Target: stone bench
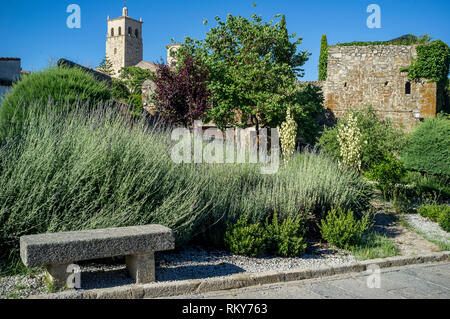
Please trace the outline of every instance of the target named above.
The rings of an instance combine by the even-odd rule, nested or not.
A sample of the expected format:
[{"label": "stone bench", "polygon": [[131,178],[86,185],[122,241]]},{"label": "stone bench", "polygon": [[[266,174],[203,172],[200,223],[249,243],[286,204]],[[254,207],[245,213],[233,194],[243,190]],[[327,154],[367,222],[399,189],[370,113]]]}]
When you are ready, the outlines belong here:
[{"label": "stone bench", "polygon": [[82,261],[114,257],[126,256],[126,265],[131,277],[136,280],[137,284],[155,282],[155,267],[154,252],[170,250],[175,249],[175,239],[172,230],[160,225],[139,226],[68,232],[24,236],[20,238],[20,254],[23,262],[27,267],[45,266],[51,280],[58,289],[65,286],[70,273],[67,272],[68,266],[77,262]]}]

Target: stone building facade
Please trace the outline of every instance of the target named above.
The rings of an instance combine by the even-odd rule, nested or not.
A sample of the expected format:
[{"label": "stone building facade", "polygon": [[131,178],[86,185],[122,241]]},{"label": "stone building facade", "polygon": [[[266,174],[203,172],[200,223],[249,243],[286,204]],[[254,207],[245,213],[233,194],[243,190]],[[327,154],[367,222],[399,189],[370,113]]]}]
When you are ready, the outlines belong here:
[{"label": "stone building facade", "polygon": [[342,116],[349,108],[357,108],[369,104],[383,117],[392,119],[394,123],[407,129],[411,127],[422,118],[435,116],[437,112],[437,87],[435,83],[424,80],[416,81],[409,81],[407,73],[400,70],[410,66],[413,59],[417,57],[415,46],[393,45],[379,45],[377,46],[330,46],[328,54],[328,73],[327,80],[323,82],[324,104],[326,108],[331,110],[338,117]]},{"label": "stone building facade", "polygon": [[106,45],[106,57],[111,62],[116,76],[119,74],[119,70],[123,67],[134,66],[143,60],[142,19],[140,21],[133,19],[128,16],[128,10],[125,6],[121,17],[114,19],[108,19],[108,29]]}]

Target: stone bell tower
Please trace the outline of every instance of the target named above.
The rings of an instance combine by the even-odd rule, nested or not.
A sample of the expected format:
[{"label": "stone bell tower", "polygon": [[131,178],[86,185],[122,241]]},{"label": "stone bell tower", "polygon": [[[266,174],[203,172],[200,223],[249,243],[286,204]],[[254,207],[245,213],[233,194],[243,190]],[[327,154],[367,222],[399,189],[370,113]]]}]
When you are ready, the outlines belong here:
[{"label": "stone bell tower", "polygon": [[128,15],[128,9],[125,5],[123,9],[122,16],[114,19],[110,19],[109,16],[107,21],[108,29],[106,45],[106,56],[113,66],[116,78],[119,74],[119,72],[122,67],[133,66],[137,64],[143,60],[142,21],[142,17],[140,21],[130,18]]}]

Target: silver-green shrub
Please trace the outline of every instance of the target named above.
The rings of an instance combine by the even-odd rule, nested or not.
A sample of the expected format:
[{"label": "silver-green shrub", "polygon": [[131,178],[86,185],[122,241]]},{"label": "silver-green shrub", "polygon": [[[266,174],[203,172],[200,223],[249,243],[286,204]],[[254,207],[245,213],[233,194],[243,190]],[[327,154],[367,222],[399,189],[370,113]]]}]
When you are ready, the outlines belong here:
[{"label": "silver-green shrub", "polygon": [[175,164],[170,157],[172,142],[168,133],[149,129],[143,123],[129,123],[110,106],[89,111],[87,107],[80,107],[70,112],[58,111],[43,111],[31,113],[25,122],[23,132],[0,148],[0,239],[1,251],[5,254],[17,248],[20,236],[30,234],[158,223],[172,228],[176,235],[178,246],[197,238],[205,240],[212,244],[222,244],[227,224],[234,223],[243,215],[248,216],[251,222],[262,222],[276,210],[280,218],[306,216],[320,218],[332,207],[339,206],[360,211],[368,206],[371,193],[370,188],[356,173],[340,168],[338,164],[323,155],[313,153],[297,154],[275,175],[262,175],[258,164]]}]

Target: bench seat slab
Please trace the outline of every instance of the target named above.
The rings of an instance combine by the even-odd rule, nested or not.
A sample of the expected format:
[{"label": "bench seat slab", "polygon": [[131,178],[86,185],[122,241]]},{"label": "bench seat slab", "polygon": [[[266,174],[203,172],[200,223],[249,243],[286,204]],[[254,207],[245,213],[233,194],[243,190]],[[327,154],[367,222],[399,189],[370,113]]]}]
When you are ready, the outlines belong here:
[{"label": "bench seat slab", "polygon": [[144,226],[139,226],[93,230],[24,236],[20,238],[20,253],[22,261],[26,266],[30,267],[59,264],[65,264],[73,262],[114,257],[137,255],[144,253],[171,250],[175,248],[175,240],[173,231],[166,227],[159,225],[148,225]]}]

